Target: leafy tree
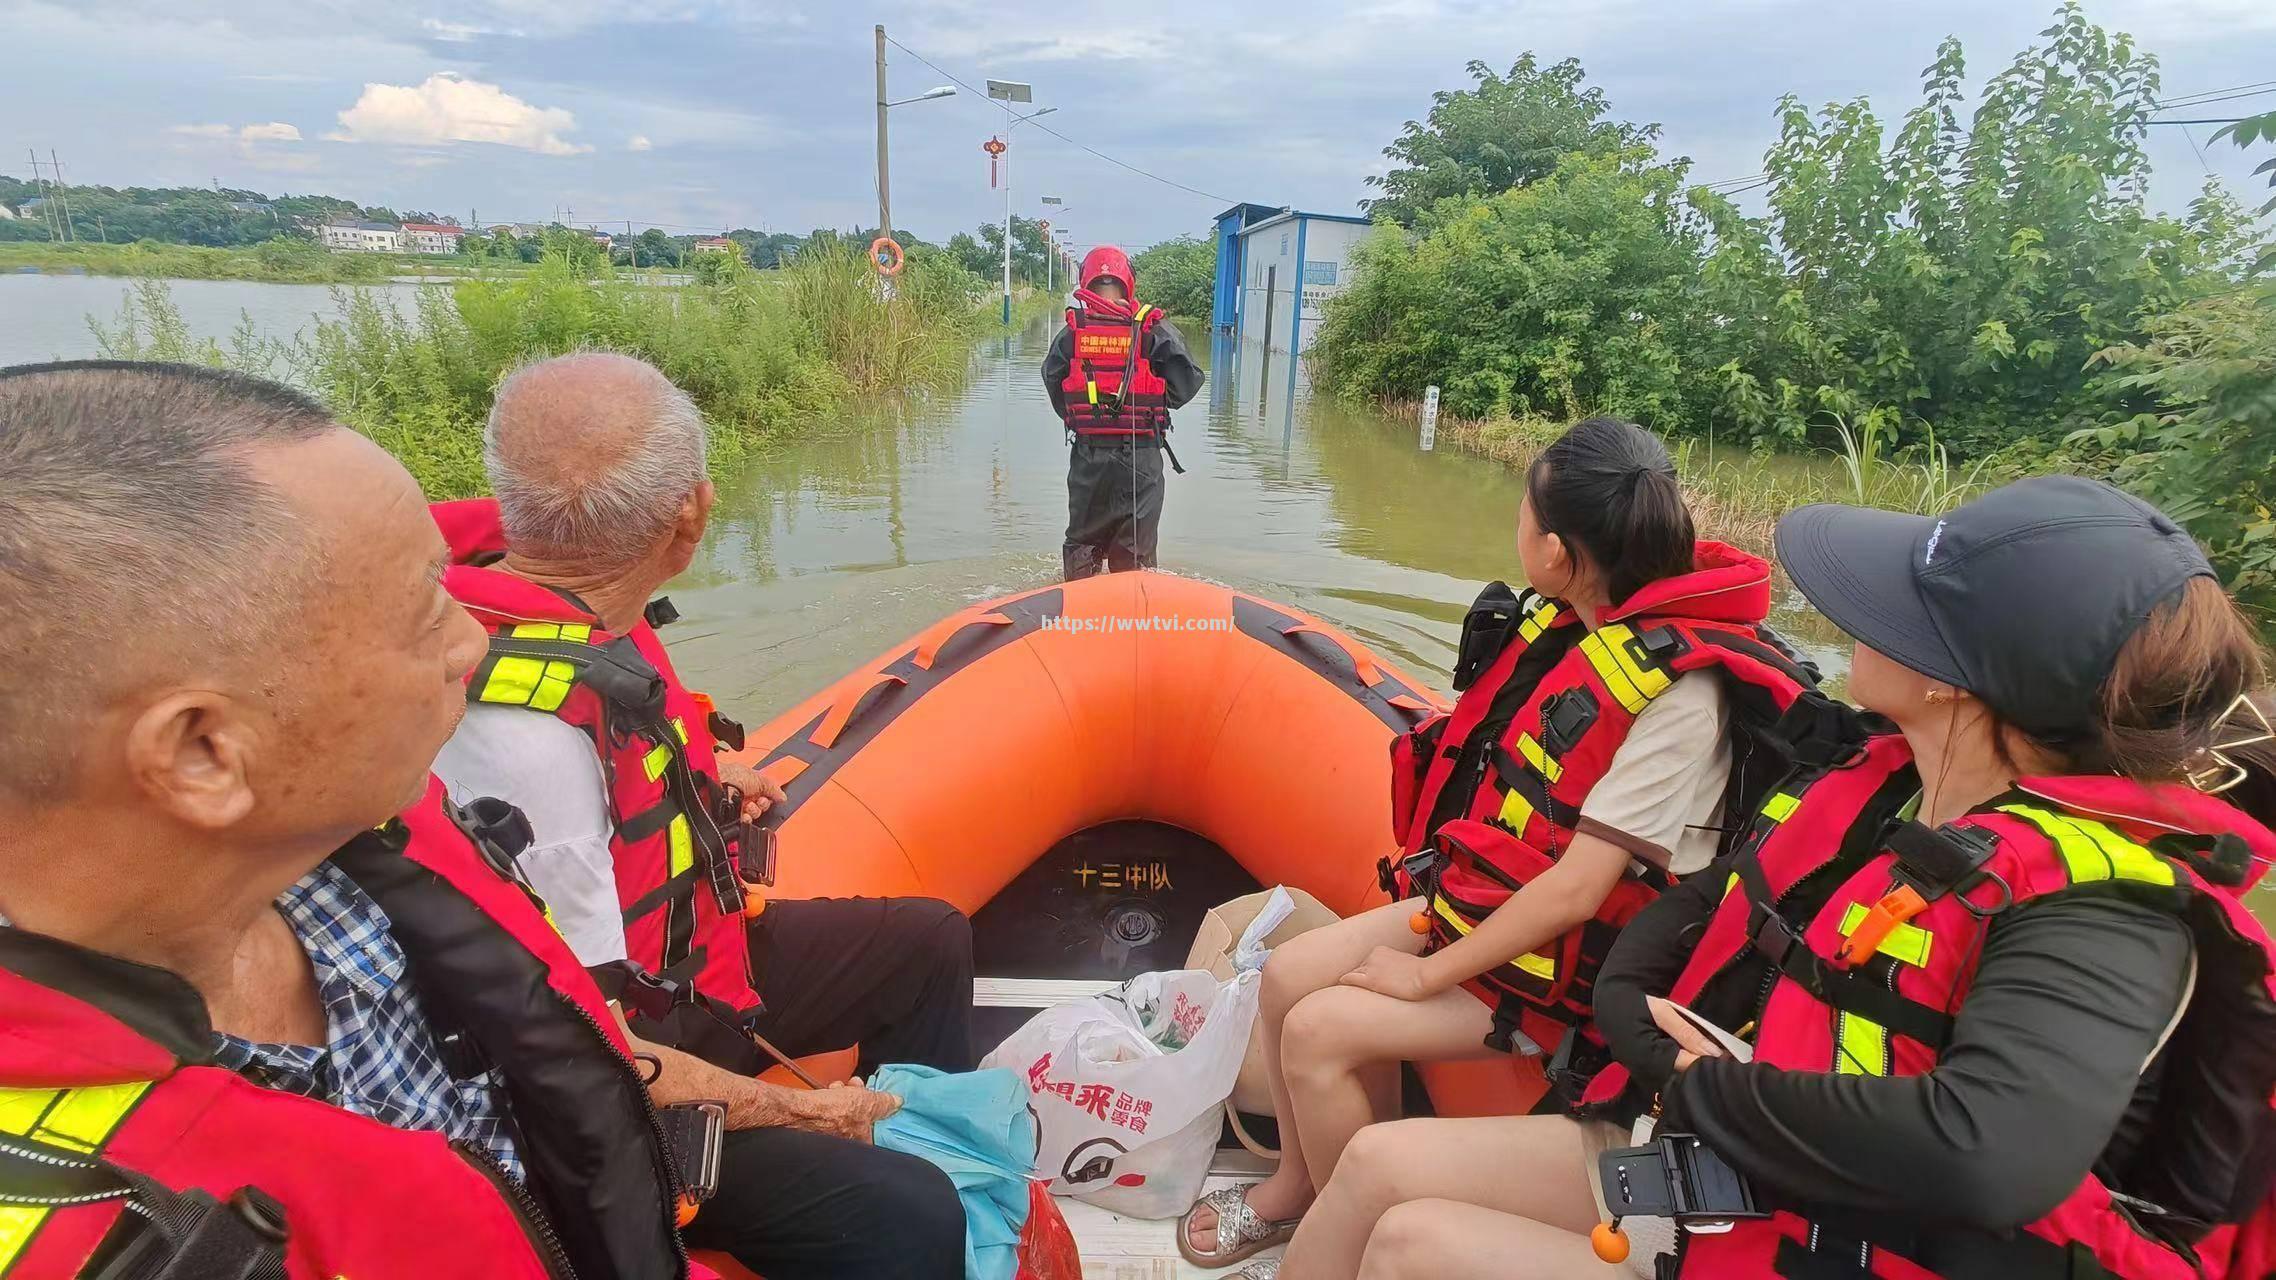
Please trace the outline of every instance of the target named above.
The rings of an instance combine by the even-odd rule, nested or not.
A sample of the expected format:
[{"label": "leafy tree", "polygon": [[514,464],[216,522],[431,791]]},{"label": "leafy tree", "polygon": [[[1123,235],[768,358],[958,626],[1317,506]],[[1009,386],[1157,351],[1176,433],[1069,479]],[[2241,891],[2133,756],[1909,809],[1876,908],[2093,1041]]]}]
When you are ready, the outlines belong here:
[{"label": "leafy tree", "polygon": [[1678,321],[1691,307],[1703,229],[1681,202],[1682,167],[1655,163],[1648,146],[1610,155],[1568,154],[1547,178],[1488,198],[1442,207],[1420,240],[1386,225],[1360,247],[1356,281],[1332,302],[1312,354],[1325,385],[1343,392],[1412,400],[1436,382],[1449,412],[1467,417],[1501,413],[1570,419],[1594,412],[1611,412],[1670,430],[1683,424],[1688,381]]},{"label": "leafy tree", "polygon": [[2276,455],[2276,284],[2211,293],[2149,322],[2144,338],[2115,346],[2096,356],[2116,397],[2150,401],[2155,407],[2080,433],[2072,441],[2114,459],[2114,479],[2148,496],[2209,546],[2232,591],[2265,615],[2276,610],[2276,480],[2268,461]]},{"label": "leafy tree", "polygon": [[[1040,286],[1045,281],[1047,258],[1050,250],[1039,221],[1014,215],[1012,219],[1012,274],[1015,281]],[[950,251],[962,265],[983,279],[995,279],[1000,283],[1003,270],[1004,237],[1001,222],[988,222],[978,229],[979,253],[968,255],[957,250],[955,236],[950,240]]]},{"label": "leafy tree", "polygon": [[[2249,148],[2257,141],[2276,143],[2276,110],[2240,120],[2215,132],[2212,139],[2232,138],[2239,147]],[[2268,174],[2270,188],[2276,188],[2276,158],[2272,158],[2255,167],[2255,174]],[[2276,212],[2276,196],[2258,209],[2261,216]]]},{"label": "leafy tree", "polygon": [[1426,121],[1407,121],[1399,137],[1383,153],[1399,167],[1367,181],[1385,194],[1362,203],[1371,215],[1409,226],[1417,225],[1438,201],[1455,197],[1488,196],[1548,177],[1567,154],[1610,155],[1658,140],[1661,126],[1607,121],[1610,105],[1601,88],[1584,87],[1585,73],[1577,60],[1567,59],[1543,69],[1529,51],[1500,76],[1481,60],[1467,64],[1474,88],[1437,92]]},{"label": "leafy tree", "polygon": [[1000,235],[997,241],[998,248],[991,252],[970,232],[959,231],[952,235],[945,246],[945,253],[975,277],[981,277],[1000,266]]},{"label": "leafy tree", "polygon": [[1924,96],[1889,141],[1871,104],[1858,99],[1812,111],[1790,96],[1780,104],[1781,134],[1765,158],[1770,218],[1758,223],[1711,211],[1717,246],[1702,275],[1723,288],[1706,352],[1718,370],[1711,413],[1757,439],[1801,441],[1841,420],[1921,437],[1927,430],[1963,451],[1989,451],[2020,435],[2057,436],[2092,420],[2100,405],[2086,365],[2094,353],[2134,333],[2140,319],[2178,304],[2213,262],[2206,228],[2151,216],[2143,203],[2149,168],[2141,144],[2159,87],[2155,59],[2087,22],[2075,3],[2064,6],[2041,40],[1993,78],[1963,126],[1963,51],[1949,39],[1924,74]]},{"label": "leafy tree", "polygon": [[1140,299],[1178,317],[1205,318],[1211,314],[1214,295],[1216,267],[1216,242],[1183,236],[1154,246],[1136,256],[1132,263],[1140,284]]}]

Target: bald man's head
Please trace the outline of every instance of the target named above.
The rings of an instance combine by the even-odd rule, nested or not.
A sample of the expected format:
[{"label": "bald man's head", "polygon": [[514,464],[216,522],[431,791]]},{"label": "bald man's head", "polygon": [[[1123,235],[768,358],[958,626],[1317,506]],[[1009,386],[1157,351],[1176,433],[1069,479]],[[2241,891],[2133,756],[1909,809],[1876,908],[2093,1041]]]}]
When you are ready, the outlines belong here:
[{"label": "bald man's head", "polygon": [[189,366],[87,362],[0,370],[0,646],[12,668],[0,685],[0,829],[54,827],[45,810],[73,806],[80,829],[107,823],[128,838],[182,845],[204,839],[248,859],[328,849],[420,799],[434,758],[465,710],[464,679],[485,650],[484,632],[441,586],[449,554],[416,483],[400,463],[298,392],[253,378]]},{"label": "bald man's head", "polygon": [[702,415],[690,398],[653,367],[635,358],[609,353],[580,353],[533,362],[508,375],[497,392],[485,439],[485,465],[499,501],[507,544],[518,554],[605,571],[646,561],[678,526],[688,499],[706,480],[706,434]]},{"label": "bald man's head", "polygon": [[295,391],[247,377],[192,366],[88,361],[0,369],[0,646],[12,668],[0,685],[0,793],[50,794],[63,784],[90,710],[131,682],[161,680],[191,664],[249,659],[296,615],[292,595],[321,574],[309,561],[316,551],[287,502],[255,473],[259,454],[341,430],[322,406]]}]

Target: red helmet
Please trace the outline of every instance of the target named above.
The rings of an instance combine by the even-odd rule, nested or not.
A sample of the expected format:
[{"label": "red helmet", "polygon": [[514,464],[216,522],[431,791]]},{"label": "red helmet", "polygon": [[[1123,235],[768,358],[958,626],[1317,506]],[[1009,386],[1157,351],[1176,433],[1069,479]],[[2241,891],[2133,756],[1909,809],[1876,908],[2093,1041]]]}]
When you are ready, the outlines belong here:
[{"label": "red helmet", "polygon": [[1088,288],[1101,279],[1112,279],[1121,284],[1125,297],[1135,298],[1135,275],[1127,256],[1120,248],[1109,245],[1101,245],[1090,251],[1082,260],[1079,280],[1082,287]]}]

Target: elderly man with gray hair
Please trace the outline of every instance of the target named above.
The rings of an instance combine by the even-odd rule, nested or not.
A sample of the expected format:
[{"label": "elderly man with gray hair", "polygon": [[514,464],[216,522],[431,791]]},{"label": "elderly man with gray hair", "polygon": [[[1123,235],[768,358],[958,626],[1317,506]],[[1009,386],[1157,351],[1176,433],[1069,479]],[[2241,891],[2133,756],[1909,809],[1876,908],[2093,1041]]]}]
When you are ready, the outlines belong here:
[{"label": "elderly man with gray hair", "polygon": [[526,812],[535,836],[520,863],[579,958],[620,1002],[631,1034],[662,1063],[650,1090],[659,1101],[724,1100],[728,1116],[719,1189],[684,1232],[691,1244],[724,1250],[771,1280],[821,1276],[947,1279],[963,1271],[964,1221],[954,1186],[931,1164],[869,1145],[871,1127],[898,1103],[859,1086],[804,1093],[760,1082],[753,1033],[792,1056],[860,1046],[863,1071],[887,1061],[969,1070],[972,963],[968,921],[945,903],[916,899],[771,901],[751,919],[744,875],[760,876],[757,820],[784,795],[768,778],[714,755],[742,732],[680,681],[653,629],[677,615],[655,592],[687,567],[703,536],[714,495],[705,467],[705,423],[692,401],[652,366],[623,355],[582,352],[527,364],[501,383],[485,436],[485,464],[496,498],[435,508],[455,558],[443,584],[490,633],[489,654],[469,677],[469,713],[435,765],[452,794],[499,796]]}]

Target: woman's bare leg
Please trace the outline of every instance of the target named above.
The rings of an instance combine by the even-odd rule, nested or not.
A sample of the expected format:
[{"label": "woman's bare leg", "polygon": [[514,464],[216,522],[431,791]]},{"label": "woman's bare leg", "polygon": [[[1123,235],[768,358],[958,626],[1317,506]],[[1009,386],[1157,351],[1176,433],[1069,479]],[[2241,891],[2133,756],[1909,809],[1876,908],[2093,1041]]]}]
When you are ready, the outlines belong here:
[{"label": "woman's bare leg", "polygon": [[1467,992],[1456,988],[1420,1002],[1403,1000],[1354,987],[1335,986],[1318,991],[1302,999],[1284,1021],[1281,1034],[1282,1076],[1289,1090],[1308,1176],[1324,1184],[1334,1173],[1345,1146],[1362,1127],[1397,1117],[1396,1109],[1379,1109],[1382,1090],[1368,1078],[1394,1074],[1402,1060],[1433,1061],[1506,1056],[1484,1044],[1493,1029],[1489,1008]]},{"label": "woman's bare leg", "polygon": [[1394,1205],[1378,1222],[1367,1243],[1357,1275],[1360,1280],[1572,1280],[1576,1277],[1616,1276],[1620,1269],[1598,1261],[1586,1237],[1522,1217],[1448,1199],[1421,1199]]},{"label": "woman's bare leg", "polygon": [[[1352,1139],[1313,1212],[1307,1214],[1286,1254],[1283,1280],[1349,1280],[1358,1275],[1376,1229],[1393,1207],[1414,1200],[1455,1200],[1527,1221],[1527,1249],[1543,1249],[1539,1268],[1517,1271],[1522,1259],[1504,1254],[1499,1277],[1613,1274],[1595,1259],[1586,1237],[1598,1214],[1588,1179],[1582,1130],[1576,1122],[1557,1116],[1468,1119],[1416,1119],[1369,1126]],[[1386,1266],[1402,1237],[1386,1240]]]},{"label": "woman's bare leg", "polygon": [[[1419,954],[1426,940],[1408,926],[1418,906],[1411,901],[1383,906],[1338,923],[1301,934],[1273,950],[1264,968],[1259,999],[1259,1033],[1280,1130],[1281,1158],[1276,1173],[1248,1191],[1248,1204],[1270,1222],[1297,1217],[1310,1205],[1316,1190],[1301,1146],[1295,1112],[1281,1069],[1281,1029],[1289,1013],[1302,998],[1333,985],[1381,945]],[[1214,1212],[1204,1208],[1193,1216],[1192,1242],[1204,1251],[1214,1247],[1216,1220]]]}]

